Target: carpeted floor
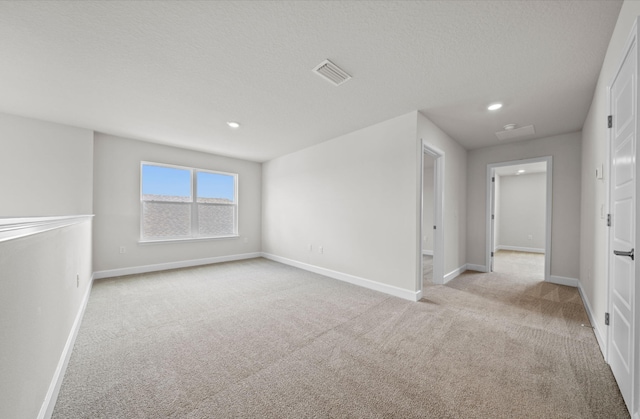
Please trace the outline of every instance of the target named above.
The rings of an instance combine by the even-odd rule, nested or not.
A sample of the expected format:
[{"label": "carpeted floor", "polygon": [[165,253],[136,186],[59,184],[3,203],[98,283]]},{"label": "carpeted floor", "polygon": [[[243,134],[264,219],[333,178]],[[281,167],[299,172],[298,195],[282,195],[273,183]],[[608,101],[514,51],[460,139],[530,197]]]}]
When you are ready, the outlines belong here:
[{"label": "carpeted floor", "polygon": [[422,301],[413,303],[263,259],[243,261],[96,281],[54,411],[53,418],[228,418],[232,417],[281,418],[620,418],[629,417],[608,365],[604,363],[591,329],[580,325],[588,322],[577,290],[500,273],[486,274],[467,272],[444,286],[429,286]]},{"label": "carpeted floor", "polygon": [[497,250],[494,255],[494,272],[510,274],[516,274],[521,278],[525,277],[532,280],[544,280],[545,254],[535,253],[504,250]]}]

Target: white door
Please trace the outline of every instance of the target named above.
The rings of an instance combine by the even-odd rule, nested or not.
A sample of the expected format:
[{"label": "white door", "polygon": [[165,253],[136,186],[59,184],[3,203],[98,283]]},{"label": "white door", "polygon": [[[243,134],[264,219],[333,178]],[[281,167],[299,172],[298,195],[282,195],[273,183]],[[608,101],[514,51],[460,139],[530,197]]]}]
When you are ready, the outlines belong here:
[{"label": "white door", "polygon": [[635,194],[636,176],[635,158],[636,148],[636,98],[637,50],[634,40],[610,88],[612,124],[611,129],[611,186],[611,193],[610,266],[610,301],[609,362],[627,406],[633,412],[633,398],[635,350],[634,346],[635,292],[635,232],[636,198]]}]

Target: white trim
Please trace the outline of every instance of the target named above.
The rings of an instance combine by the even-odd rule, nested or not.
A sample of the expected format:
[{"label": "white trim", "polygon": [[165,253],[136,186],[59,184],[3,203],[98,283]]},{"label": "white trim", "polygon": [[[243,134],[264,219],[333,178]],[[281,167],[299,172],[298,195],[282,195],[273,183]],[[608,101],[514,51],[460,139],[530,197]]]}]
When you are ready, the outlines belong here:
[{"label": "white trim", "polygon": [[47,419],[51,418],[71,355],[74,347],[75,342],[92,289],[94,277],[92,275],[86,290],[80,307],[78,311],[57,365],[57,366],[37,417],[39,419]]},{"label": "white trim", "polygon": [[445,284],[452,280],[467,270],[467,265],[465,264],[454,270],[445,275],[444,278],[443,284]]},{"label": "white trim", "polygon": [[553,194],[553,156],[540,157],[511,161],[487,164],[487,183],[485,199],[486,203],[485,225],[486,223],[485,238],[486,245],[485,252],[485,264],[489,271],[491,266],[491,255],[493,244],[493,234],[491,226],[491,204],[493,199],[491,178],[495,175],[495,169],[500,167],[533,163],[540,162],[546,162],[546,211],[545,215],[546,219],[545,234],[545,281],[550,281],[551,275],[551,249]]},{"label": "white trim", "polygon": [[139,240],[138,244],[142,245],[159,244],[181,242],[206,241],[209,240],[234,239],[240,238],[240,234],[234,234],[232,235],[223,236],[207,237],[198,237],[176,238],[172,238],[152,240]]},{"label": "white trim", "polygon": [[355,285],[384,293],[407,300],[413,301],[417,301],[422,298],[422,291],[413,291],[385,284],[371,280],[340,272],[297,261],[268,253],[262,253],[262,257],[277,262],[296,267],[307,271],[312,272]]},{"label": "white trim", "polygon": [[471,264],[466,264],[466,269],[469,270],[486,273],[487,271],[488,273],[487,267],[483,265]]},{"label": "white trim", "polygon": [[432,256],[433,256],[434,253],[433,250],[429,250],[423,249],[422,252],[423,255]]},{"label": "white trim", "polygon": [[[424,185],[424,153],[434,157],[434,217],[433,221],[436,228],[434,232],[433,248],[432,253],[434,257],[433,262],[433,283],[444,283],[444,256],[445,248],[444,243],[445,239],[444,234],[444,202],[445,168],[445,153],[422,138],[420,141],[419,164],[419,177],[418,182],[420,189],[418,194],[419,200],[419,212],[418,216],[419,234],[417,238],[417,256],[422,254],[423,240],[423,217]],[[416,290],[422,290],[423,286],[423,266],[421,256],[416,259],[417,265]]]},{"label": "white trim", "polygon": [[544,254],[546,249],[542,248],[536,248],[522,247],[516,246],[502,245],[498,245],[495,250],[503,250],[516,251],[534,253],[539,253]]},{"label": "white trim", "polygon": [[156,264],[100,271],[94,272],[94,279],[98,279],[114,277],[151,272],[160,271],[171,269],[190,267],[217,263],[255,258],[260,257],[262,253],[258,252],[249,253],[225,256],[214,257],[199,259],[171,262]]},{"label": "white trim", "polygon": [[578,287],[579,281],[579,279],[566,277],[551,275],[550,277],[544,281],[546,282],[553,283],[555,284],[568,286],[573,287]]},{"label": "white trim", "polygon": [[606,363],[606,341],[605,336],[602,332],[597,321],[595,320],[595,316],[593,310],[580,281],[578,281],[578,290],[582,300],[595,336],[603,357]]},{"label": "white trim", "polygon": [[74,215],[72,216],[34,217],[6,218],[0,218],[0,242],[2,242],[28,236],[51,230],[85,222],[91,219],[94,215]]}]

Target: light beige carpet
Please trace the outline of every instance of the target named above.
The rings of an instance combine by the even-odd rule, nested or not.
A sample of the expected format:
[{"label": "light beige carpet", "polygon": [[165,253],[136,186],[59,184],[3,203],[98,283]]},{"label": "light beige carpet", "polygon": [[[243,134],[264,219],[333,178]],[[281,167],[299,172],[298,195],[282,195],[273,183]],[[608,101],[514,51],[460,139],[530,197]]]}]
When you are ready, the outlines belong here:
[{"label": "light beige carpet", "polygon": [[54,411],[54,418],[532,418],[622,418],[629,417],[608,366],[604,363],[591,329],[579,325],[588,321],[575,289],[495,274],[465,273],[447,286],[428,286],[424,300],[413,303],[262,259],[252,260],[96,281]]},{"label": "light beige carpet", "polygon": [[522,279],[526,278],[540,281],[544,280],[545,254],[505,250],[500,250],[495,252],[494,263],[494,272],[511,274],[515,274]]}]

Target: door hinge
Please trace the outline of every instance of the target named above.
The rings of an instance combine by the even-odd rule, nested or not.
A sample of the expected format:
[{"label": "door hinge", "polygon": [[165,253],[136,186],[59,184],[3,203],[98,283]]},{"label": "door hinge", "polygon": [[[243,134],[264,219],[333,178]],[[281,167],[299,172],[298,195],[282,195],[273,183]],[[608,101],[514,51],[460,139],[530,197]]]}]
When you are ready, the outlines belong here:
[{"label": "door hinge", "polygon": [[492,177],[492,180],[490,181],[495,182],[495,177]]},{"label": "door hinge", "polygon": [[609,325],[610,323],[610,317],[609,313],[605,313],[605,325]]},{"label": "door hinge", "polygon": [[492,221],[493,220],[495,219],[495,215],[493,213],[491,216]]},{"label": "door hinge", "polygon": [[611,227],[611,214],[607,214],[607,226],[610,227]]},{"label": "door hinge", "polygon": [[612,128],[612,115],[609,115],[608,118],[608,128]]},{"label": "door hinge", "polygon": [[491,252],[491,257],[494,257],[494,252]]},{"label": "door hinge", "polygon": [[434,224],[433,229],[436,230],[436,225],[435,226]]}]

